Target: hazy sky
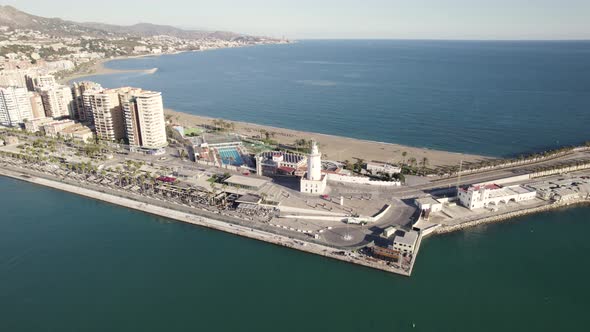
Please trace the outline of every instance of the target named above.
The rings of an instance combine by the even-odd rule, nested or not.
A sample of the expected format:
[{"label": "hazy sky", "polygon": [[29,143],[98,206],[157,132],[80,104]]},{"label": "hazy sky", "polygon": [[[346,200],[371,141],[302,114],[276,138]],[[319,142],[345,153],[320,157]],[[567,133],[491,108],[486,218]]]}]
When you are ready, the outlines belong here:
[{"label": "hazy sky", "polygon": [[195,28],[203,28],[298,39],[309,38],[406,38],[449,39],[590,39],[590,0],[271,0],[110,0],[88,1],[52,0],[0,0],[4,3],[37,15],[63,18],[80,21],[93,21],[118,24],[130,24],[145,22]]}]

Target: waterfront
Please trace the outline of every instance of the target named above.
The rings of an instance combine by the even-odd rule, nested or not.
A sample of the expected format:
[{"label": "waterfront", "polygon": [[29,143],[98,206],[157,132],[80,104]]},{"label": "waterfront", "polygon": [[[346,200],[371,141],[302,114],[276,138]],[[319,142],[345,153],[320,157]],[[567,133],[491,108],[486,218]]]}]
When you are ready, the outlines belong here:
[{"label": "waterfront", "polygon": [[[588,120],[587,109],[590,83],[589,42],[472,42],[432,41],[360,41],[304,41],[288,45],[276,45],[180,54],[109,62],[106,67],[117,69],[140,69],[159,68],[155,74],[129,73],[88,77],[108,87],[134,85],[163,92],[167,107],[183,112],[314,132],[414,146],[493,156],[506,156],[570,144],[578,144],[586,140],[584,125]],[[560,119],[559,128],[555,126],[556,114],[568,114]]]},{"label": "waterfront", "polygon": [[[0,277],[0,310],[4,312],[0,325],[1,330],[35,331],[42,330],[185,330],[188,325],[210,330],[287,330],[331,330],[352,331],[368,329],[482,331],[579,329],[589,323],[584,312],[586,299],[590,294],[584,279],[590,268],[583,255],[590,250],[586,237],[590,224],[586,221],[590,208],[576,208],[541,214],[428,239],[424,242],[413,278],[407,278],[368,269],[152,216],[16,180],[0,178],[0,195],[5,198],[2,206],[7,217],[0,222]],[[567,236],[555,236],[557,229],[566,230]]]}]

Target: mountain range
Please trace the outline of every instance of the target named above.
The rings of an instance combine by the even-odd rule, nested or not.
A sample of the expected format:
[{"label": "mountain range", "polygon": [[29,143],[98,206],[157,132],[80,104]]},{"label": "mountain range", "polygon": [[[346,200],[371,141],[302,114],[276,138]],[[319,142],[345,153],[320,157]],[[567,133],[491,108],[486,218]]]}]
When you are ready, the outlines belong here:
[{"label": "mountain range", "polygon": [[19,10],[11,6],[5,5],[0,5],[0,26],[6,26],[13,29],[29,29],[38,31],[49,35],[61,37],[73,37],[88,36],[96,38],[123,37],[147,37],[159,35],[166,35],[186,39],[200,39],[211,38],[225,40],[232,40],[241,39],[254,41],[269,38],[252,36],[230,32],[221,31],[189,30],[166,25],[159,25],[147,23],[140,23],[128,26],[91,22],[76,22],[60,19],[62,18],[50,18],[33,15]]}]

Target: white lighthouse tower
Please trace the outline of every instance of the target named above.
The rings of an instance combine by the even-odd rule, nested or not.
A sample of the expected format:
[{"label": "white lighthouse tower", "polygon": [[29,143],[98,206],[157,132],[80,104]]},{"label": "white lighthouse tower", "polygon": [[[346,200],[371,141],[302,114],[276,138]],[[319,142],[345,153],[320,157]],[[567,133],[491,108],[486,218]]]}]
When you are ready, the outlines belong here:
[{"label": "white lighthouse tower", "polygon": [[308,163],[307,172],[306,176],[307,180],[320,181],[322,176],[321,173],[321,153],[320,153],[316,142],[312,140],[312,145],[311,152],[308,157]]},{"label": "white lighthouse tower", "polygon": [[326,188],[327,176],[322,173],[321,154],[315,141],[312,141],[312,145],[311,152],[308,156],[308,160],[307,171],[305,175],[301,178],[300,185],[300,191],[305,193],[322,194]]}]

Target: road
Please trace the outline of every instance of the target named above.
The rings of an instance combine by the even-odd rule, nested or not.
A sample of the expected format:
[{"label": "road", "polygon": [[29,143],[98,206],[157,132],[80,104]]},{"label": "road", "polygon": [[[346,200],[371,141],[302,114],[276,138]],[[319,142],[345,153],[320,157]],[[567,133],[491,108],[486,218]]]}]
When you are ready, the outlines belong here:
[{"label": "road", "polygon": [[[567,155],[548,160],[535,163],[488,171],[465,175],[461,175],[459,185],[471,184],[491,181],[514,176],[522,175],[533,172],[533,168],[538,167],[544,167],[557,165],[564,162],[580,160],[590,161],[590,151],[578,151]],[[430,183],[409,187],[405,187],[397,188],[393,190],[394,197],[401,198],[409,198],[423,196],[425,192],[445,189],[454,187],[458,184],[457,177],[440,179],[433,179]]]}]

